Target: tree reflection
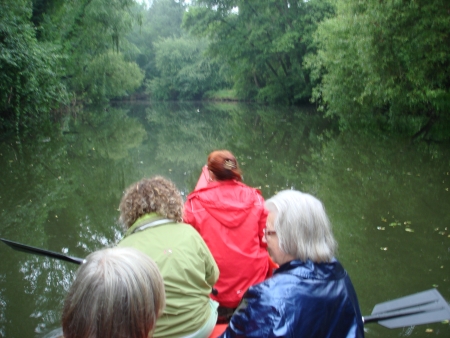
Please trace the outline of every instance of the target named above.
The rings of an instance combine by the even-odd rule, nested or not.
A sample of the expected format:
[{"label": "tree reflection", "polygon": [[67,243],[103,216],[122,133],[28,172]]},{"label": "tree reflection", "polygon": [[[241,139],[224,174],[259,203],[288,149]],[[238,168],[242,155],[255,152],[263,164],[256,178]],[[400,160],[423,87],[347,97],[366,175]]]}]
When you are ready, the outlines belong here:
[{"label": "tree reflection", "polygon": [[[154,172],[170,177],[186,195],[194,187],[202,167],[206,162],[207,156],[212,150],[220,147],[229,136],[231,132],[228,126],[230,105],[223,106],[213,105],[206,105],[199,103],[187,103],[183,104],[161,104],[153,105],[146,110],[146,117],[149,124],[152,150],[148,155],[154,162]],[[186,187],[186,177],[190,181]]]},{"label": "tree reflection", "polygon": [[[448,250],[448,238],[435,232],[434,227],[440,227],[442,231],[450,220],[448,209],[450,202],[450,196],[447,191],[449,164],[445,159],[450,158],[449,148],[443,145],[412,145],[407,141],[393,135],[387,138],[354,132],[346,132],[327,144],[321,152],[320,164],[321,169],[317,177],[317,183],[312,182],[308,185],[317,187],[318,193],[326,205],[335,227],[335,231],[341,245],[340,255],[354,279],[356,288],[359,294],[363,294],[362,305],[366,313],[371,311],[373,305],[382,301],[439,286],[439,290],[446,299],[450,299],[448,265],[450,258]],[[374,330],[381,332],[381,336],[387,336],[386,329],[376,326]],[[388,334],[393,336],[394,332]]]},{"label": "tree reflection", "polygon": [[[247,183],[261,188],[266,199],[282,189],[296,189],[315,195],[323,201],[334,227],[335,234],[340,245],[339,257],[351,275],[360,298],[363,313],[370,313],[375,304],[438,286],[445,299],[450,299],[448,269],[450,258],[447,248],[450,225],[449,167],[450,149],[447,144],[411,144],[409,140],[393,135],[381,137],[367,132],[351,130],[341,134],[336,130],[333,123],[310,111],[279,112],[269,108],[248,108],[244,111],[233,111],[232,138],[225,143],[225,148],[229,148],[238,155]],[[369,328],[373,334],[388,337],[398,336],[401,330],[390,331],[378,326]]]},{"label": "tree reflection", "polygon": [[279,191],[293,186],[301,190],[306,179],[305,175],[306,169],[317,165],[314,159],[320,151],[325,141],[331,138],[335,133],[333,121],[326,119],[311,106],[306,106],[298,108],[280,108],[274,109],[269,107],[253,106],[247,106],[243,109],[232,111],[233,120],[229,127],[233,132],[232,137],[225,143],[227,148],[231,149],[238,156],[243,170],[246,183],[261,189],[265,197],[269,197]]},{"label": "tree reflection", "polygon": [[[116,210],[124,184],[124,176],[127,171],[133,171],[133,163],[129,163],[128,153],[141,145],[146,137],[145,129],[138,119],[127,117],[127,111],[111,108],[107,111],[88,112],[67,124],[68,131],[54,130],[44,135],[38,135],[33,139],[0,144],[2,175],[0,180],[1,194],[1,215],[5,225],[0,232],[2,237],[31,245],[82,257],[117,240],[121,234],[115,223],[118,214]],[[0,284],[1,300],[7,304],[1,315],[2,331],[7,336],[30,336],[19,332],[45,332],[45,326],[59,323],[60,304],[76,270],[76,266],[36,256],[13,252],[8,248],[3,248],[5,257],[9,257],[7,266],[2,266]],[[23,318],[27,318],[25,327],[19,324]],[[8,318],[9,324],[5,327],[3,318]]]},{"label": "tree reflection", "polygon": [[[163,175],[173,180],[185,195],[193,189],[209,152],[215,149],[229,149],[237,156],[243,171],[246,184],[261,188],[266,199],[281,190],[293,188],[315,195],[324,202],[340,246],[339,257],[351,275],[364,313],[369,313],[376,303],[428,289],[436,285],[446,299],[450,299],[448,271],[450,257],[448,252],[450,216],[448,210],[450,189],[449,147],[445,144],[411,144],[395,136],[382,137],[356,131],[341,133],[336,129],[334,121],[325,118],[310,107],[277,109],[247,104],[154,103],[103,108],[84,112],[63,124],[61,129],[43,131],[28,139],[16,138],[0,143],[0,214],[3,221],[0,236],[31,245],[80,257],[106,246],[113,245],[123,234],[117,222],[117,208],[124,189],[130,184],[144,177]],[[0,335],[10,337],[40,335],[58,326],[61,304],[77,266],[15,251],[0,244],[0,254],[4,257],[0,270]],[[378,326],[371,327],[369,332],[382,337],[398,336],[400,332],[388,333]]]}]

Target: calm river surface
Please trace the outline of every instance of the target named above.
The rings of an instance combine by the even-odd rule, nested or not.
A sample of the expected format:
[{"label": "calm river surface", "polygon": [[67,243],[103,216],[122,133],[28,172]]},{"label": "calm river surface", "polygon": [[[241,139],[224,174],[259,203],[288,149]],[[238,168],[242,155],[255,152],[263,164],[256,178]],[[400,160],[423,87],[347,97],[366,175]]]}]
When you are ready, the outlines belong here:
[{"label": "calm river surface", "polygon": [[[19,136],[0,140],[0,237],[81,258],[97,249],[114,244],[123,233],[117,223],[119,202],[124,188],[143,177],[162,175],[174,181],[185,196],[193,189],[209,152],[218,148],[227,148],[236,155],[242,167],[246,184],[260,188],[266,199],[279,191],[292,188],[313,194],[323,201],[331,220],[339,246],[338,257],[351,276],[358,295],[363,314],[370,314],[375,304],[436,287],[446,300],[450,302],[450,144],[411,143],[405,139],[351,132],[340,132],[310,107],[285,110],[241,104],[163,104],[135,103],[102,109],[92,109],[60,122],[56,128],[25,137]],[[15,251],[0,242],[0,337],[43,337],[58,326],[63,299],[77,269],[77,265]],[[450,326],[447,322],[388,330],[377,324],[366,324],[366,337],[450,337]]]}]

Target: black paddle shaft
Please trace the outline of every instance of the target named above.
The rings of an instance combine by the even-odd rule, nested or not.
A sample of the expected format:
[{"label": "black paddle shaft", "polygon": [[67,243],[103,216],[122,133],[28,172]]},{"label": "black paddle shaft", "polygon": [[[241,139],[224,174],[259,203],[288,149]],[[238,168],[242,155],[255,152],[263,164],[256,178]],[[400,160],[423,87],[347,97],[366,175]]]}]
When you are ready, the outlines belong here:
[{"label": "black paddle shaft", "polygon": [[12,241],[6,239],[0,238],[0,240],[15,250],[49,257],[69,262],[77,264],[82,264],[85,260],[80,258],[69,256],[64,254],[43,249],[30,246]]},{"label": "black paddle shaft", "polygon": [[[364,323],[376,322],[388,328],[394,328],[425,324],[450,319],[450,306],[435,288],[426,291],[378,304],[374,308],[372,315],[366,316],[362,318]],[[0,240],[12,248],[19,251],[41,255],[70,262],[77,264],[85,263],[84,259],[73,257],[59,253],[34,247],[0,238]],[[212,289],[213,294],[217,293],[217,289]]]}]

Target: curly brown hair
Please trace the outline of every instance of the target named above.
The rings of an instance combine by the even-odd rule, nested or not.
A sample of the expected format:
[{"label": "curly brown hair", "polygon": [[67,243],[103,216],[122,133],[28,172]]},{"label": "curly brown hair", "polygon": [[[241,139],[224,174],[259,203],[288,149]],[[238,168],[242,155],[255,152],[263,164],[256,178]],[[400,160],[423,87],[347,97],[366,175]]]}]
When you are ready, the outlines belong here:
[{"label": "curly brown hair", "polygon": [[149,179],[146,178],[134,183],[128,187],[123,196],[119,206],[120,212],[120,216],[119,220],[124,226],[127,229],[133,225],[141,216],[154,212],[161,216],[178,222],[182,222],[183,202],[180,192],[172,181],[160,176],[156,176]]}]

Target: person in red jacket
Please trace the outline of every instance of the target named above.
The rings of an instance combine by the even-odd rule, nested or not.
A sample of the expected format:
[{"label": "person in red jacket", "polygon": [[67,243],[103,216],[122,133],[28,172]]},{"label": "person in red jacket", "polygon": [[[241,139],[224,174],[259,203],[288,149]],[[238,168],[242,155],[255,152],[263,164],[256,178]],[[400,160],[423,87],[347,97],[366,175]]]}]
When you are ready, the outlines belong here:
[{"label": "person in red jacket", "polygon": [[192,225],[200,234],[209,248],[220,270],[220,276],[214,287],[218,292],[210,297],[219,302],[219,318],[229,317],[238,305],[244,293],[250,286],[263,281],[270,274],[269,259],[266,243],[262,240],[267,217],[267,212],[264,207],[264,200],[259,190],[250,187],[242,183],[242,176],[235,156],[227,150],[219,150],[211,153],[208,157],[207,167],[209,175],[208,184],[198,184],[196,190],[188,196],[184,208],[184,222]]}]

